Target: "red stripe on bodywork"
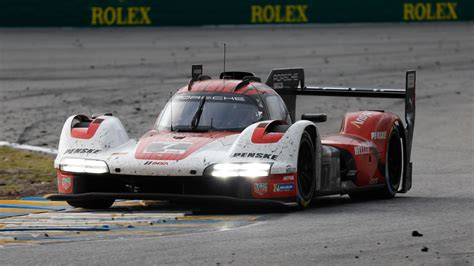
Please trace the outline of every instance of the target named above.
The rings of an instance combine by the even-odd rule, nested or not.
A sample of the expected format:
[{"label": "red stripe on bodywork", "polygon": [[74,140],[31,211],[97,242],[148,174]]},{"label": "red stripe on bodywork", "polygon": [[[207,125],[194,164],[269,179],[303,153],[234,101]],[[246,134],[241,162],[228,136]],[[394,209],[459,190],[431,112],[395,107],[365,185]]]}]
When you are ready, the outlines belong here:
[{"label": "red stripe on bodywork", "polygon": [[[143,136],[138,145],[135,155],[135,159],[148,160],[180,160],[184,159],[199,149],[217,139],[231,135],[240,134],[237,132],[217,132],[195,133],[185,133],[167,132],[152,130]],[[154,143],[184,144],[191,144],[186,150],[181,153],[151,152],[147,151],[147,148]]]},{"label": "red stripe on bodywork", "polygon": [[87,128],[72,128],[71,131],[71,135],[73,138],[84,139],[88,139],[92,138],[95,134],[100,125],[103,120],[104,119],[95,119],[95,120],[91,122]]},{"label": "red stripe on bodywork", "polygon": [[274,125],[274,123],[281,123],[281,121],[274,121],[270,123],[262,123],[260,124],[255,128],[251,139],[252,143],[260,144],[275,143],[277,142],[283,137],[284,133],[278,132],[267,132],[269,126]]}]

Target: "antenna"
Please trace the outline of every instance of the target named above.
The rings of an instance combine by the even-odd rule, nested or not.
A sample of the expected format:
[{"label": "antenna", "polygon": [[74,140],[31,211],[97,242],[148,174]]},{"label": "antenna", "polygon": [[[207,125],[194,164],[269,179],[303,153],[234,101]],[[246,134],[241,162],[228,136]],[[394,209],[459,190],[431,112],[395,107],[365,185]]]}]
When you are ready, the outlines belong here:
[{"label": "antenna", "polygon": [[226,43],[224,43],[224,56],[223,67],[223,71],[225,74],[226,64]]},{"label": "antenna", "polygon": [[[224,56],[223,60],[224,58],[223,63],[223,72],[224,76],[226,75],[225,73],[226,69],[225,71],[226,67],[225,69],[226,65],[226,43],[224,43]],[[223,79],[223,86],[225,89],[225,77]]]},{"label": "antenna", "polygon": [[173,112],[172,114],[173,109],[172,111],[173,101],[172,93],[171,91],[169,92],[170,96],[170,119],[171,117],[170,122],[170,130],[173,131],[173,124],[172,126],[173,120]]}]

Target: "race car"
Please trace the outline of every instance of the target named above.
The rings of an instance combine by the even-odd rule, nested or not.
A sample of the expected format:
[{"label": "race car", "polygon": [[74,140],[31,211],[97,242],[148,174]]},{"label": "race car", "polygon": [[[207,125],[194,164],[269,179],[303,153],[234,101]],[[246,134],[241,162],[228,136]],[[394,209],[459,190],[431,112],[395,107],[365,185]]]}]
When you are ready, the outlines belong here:
[{"label": "race car", "polygon": [[[133,199],[199,203],[201,200],[250,204],[282,204],[303,209],[309,205],[314,197],[337,194],[348,194],[353,198],[393,198],[396,193],[406,193],[412,186],[412,163],[410,158],[415,118],[415,71],[406,71],[406,89],[392,89],[324,87],[305,87],[304,69],[300,68],[274,69],[264,83],[251,72],[229,71],[221,73],[217,80],[203,74],[203,65],[193,65],[191,81],[173,95],[159,115],[154,127],[138,140],[130,139],[120,120],[111,114],[95,115],[73,115],[67,119],[62,130],[55,165],[57,172],[59,194],[47,195],[50,200],[66,200],[71,206],[94,209],[108,208],[118,199]],[[345,113],[339,133],[321,137],[317,128],[328,118],[326,114],[305,113],[295,122],[296,95],[397,98],[405,99],[405,126],[400,117],[393,113],[380,110],[370,110]]]}]

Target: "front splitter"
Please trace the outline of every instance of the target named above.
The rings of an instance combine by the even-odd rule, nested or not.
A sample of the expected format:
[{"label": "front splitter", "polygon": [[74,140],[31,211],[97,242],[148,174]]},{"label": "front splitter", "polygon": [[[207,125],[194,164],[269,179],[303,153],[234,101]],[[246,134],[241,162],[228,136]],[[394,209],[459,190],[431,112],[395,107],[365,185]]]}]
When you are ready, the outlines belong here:
[{"label": "front splitter", "polygon": [[187,203],[207,203],[214,202],[225,203],[234,205],[257,206],[272,206],[276,207],[280,206],[295,206],[298,204],[287,199],[243,199],[226,196],[204,195],[182,195],[158,193],[121,193],[99,192],[87,192],[89,193],[71,194],[52,194],[46,195],[46,198],[53,201],[91,200],[108,199],[141,200],[160,200]]}]

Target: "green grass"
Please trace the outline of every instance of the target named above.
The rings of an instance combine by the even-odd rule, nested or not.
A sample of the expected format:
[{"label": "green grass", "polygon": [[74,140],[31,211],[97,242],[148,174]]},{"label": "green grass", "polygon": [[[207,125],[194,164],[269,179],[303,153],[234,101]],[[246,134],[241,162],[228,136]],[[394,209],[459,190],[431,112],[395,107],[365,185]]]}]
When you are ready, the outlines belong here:
[{"label": "green grass", "polygon": [[56,182],[56,172],[53,166],[54,159],[52,157],[36,153],[18,150],[7,147],[0,147],[0,197],[4,198],[8,197],[37,196],[41,196],[47,193],[55,192]]}]

